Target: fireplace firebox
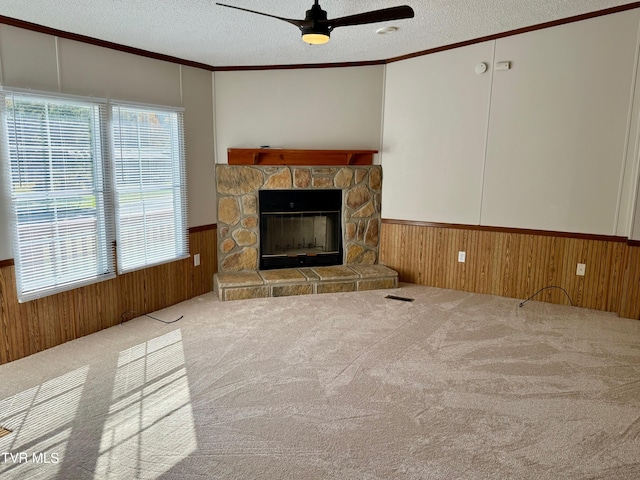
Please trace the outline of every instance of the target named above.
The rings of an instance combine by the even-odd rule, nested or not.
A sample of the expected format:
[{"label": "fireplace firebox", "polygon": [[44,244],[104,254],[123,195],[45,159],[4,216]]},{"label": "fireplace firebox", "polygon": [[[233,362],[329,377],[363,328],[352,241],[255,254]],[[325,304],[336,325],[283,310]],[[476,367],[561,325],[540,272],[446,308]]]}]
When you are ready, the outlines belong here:
[{"label": "fireplace firebox", "polygon": [[341,265],[343,261],[342,228],[341,221],[342,199],[342,190],[334,189],[302,190],[259,190],[260,225],[260,269],[264,270],[305,266],[318,266]]}]

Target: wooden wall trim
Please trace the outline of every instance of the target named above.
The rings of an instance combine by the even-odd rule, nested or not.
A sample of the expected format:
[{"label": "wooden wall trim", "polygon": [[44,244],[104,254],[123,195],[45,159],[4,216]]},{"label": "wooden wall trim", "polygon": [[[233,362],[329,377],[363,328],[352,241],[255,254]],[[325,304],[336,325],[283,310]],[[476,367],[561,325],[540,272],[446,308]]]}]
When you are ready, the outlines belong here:
[{"label": "wooden wall trim", "polygon": [[618,6],[565,18],[516,29],[500,33],[477,38],[438,47],[387,59],[385,63],[391,63],[408,59],[440,52],[507,37],[558,26],[585,20],[598,17],[630,10],[640,7],[640,2],[633,2],[628,4]]},{"label": "wooden wall trim", "polygon": [[[566,290],[575,306],[613,312],[624,318],[640,319],[640,248],[632,248],[624,241],[599,241],[592,238],[574,238],[563,236],[531,235],[526,232],[481,230],[476,228],[446,227],[442,224],[386,223],[382,224],[380,239],[380,262],[398,271],[400,281],[422,285],[512,298],[521,300],[529,297],[545,287],[561,287],[546,289],[536,296],[536,300],[565,305],[570,305],[561,289]],[[582,276],[575,275],[578,262],[586,265],[586,274]],[[466,262],[458,262],[459,251],[466,251]]]},{"label": "wooden wall trim", "polygon": [[640,240],[636,240],[628,239],[627,242],[628,245],[632,247],[640,247]]},{"label": "wooden wall trim", "polygon": [[381,60],[327,63],[311,64],[299,64],[277,65],[265,65],[243,66],[220,66],[210,68],[214,71],[248,71],[271,70],[311,69],[322,68],[335,68],[363,66],[385,65],[387,62],[386,58]]},{"label": "wooden wall trim", "polygon": [[36,32],[76,41],[101,47],[145,57],[178,64],[208,70],[213,70],[212,66],[205,64],[172,56],[149,51],[88,36],[69,32],[5,16],[0,15],[0,24],[4,24]]},{"label": "wooden wall trim", "polygon": [[137,312],[128,316],[123,320],[129,320],[135,316],[153,312],[213,290],[213,276],[217,269],[217,237],[215,229],[208,228],[189,235],[190,252],[200,254],[201,264],[195,267],[192,259],[188,258],[120,275],[112,279],[23,303],[17,301],[15,269],[3,260],[0,270],[0,365],[121,323],[125,312]]},{"label": "wooden wall trim", "polygon": [[640,7],[640,2],[636,1],[623,5],[543,23],[455,43],[391,58],[369,61],[340,62],[316,64],[264,65],[240,66],[215,66],[158,53],[103,40],[88,36],[73,33],[5,16],[0,15],[0,23],[54,36],[150,58],[211,71],[243,71],[297,69],[324,68],[335,68],[361,66],[382,65],[426,55],[520,34],[621,12],[634,9]]},{"label": "wooden wall trim", "polygon": [[213,223],[215,224],[201,225],[203,226],[190,227],[188,230],[189,234],[193,234],[194,233],[217,229],[217,223]]},{"label": "wooden wall trim", "polygon": [[386,224],[409,225],[414,226],[457,229],[491,232],[502,233],[510,233],[528,235],[548,236],[566,238],[572,238],[584,240],[590,240],[614,242],[630,242],[626,237],[566,232],[502,227],[475,225],[457,224],[404,220],[400,220],[383,218],[381,223]]},{"label": "wooden wall trim", "polygon": [[14,259],[8,259],[4,260],[0,260],[0,268],[9,267],[14,265]]}]

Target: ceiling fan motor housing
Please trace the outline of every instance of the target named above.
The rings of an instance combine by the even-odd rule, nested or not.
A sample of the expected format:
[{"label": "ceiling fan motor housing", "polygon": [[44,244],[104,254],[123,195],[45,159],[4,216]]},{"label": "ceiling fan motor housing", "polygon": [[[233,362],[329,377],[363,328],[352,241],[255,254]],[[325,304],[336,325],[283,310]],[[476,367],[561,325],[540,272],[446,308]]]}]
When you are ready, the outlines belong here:
[{"label": "ceiling fan motor housing", "polygon": [[300,29],[303,35],[312,34],[325,35],[329,37],[331,29],[327,21],[327,12],[321,8],[317,1],[309,10],[306,11],[305,24],[300,26]]}]

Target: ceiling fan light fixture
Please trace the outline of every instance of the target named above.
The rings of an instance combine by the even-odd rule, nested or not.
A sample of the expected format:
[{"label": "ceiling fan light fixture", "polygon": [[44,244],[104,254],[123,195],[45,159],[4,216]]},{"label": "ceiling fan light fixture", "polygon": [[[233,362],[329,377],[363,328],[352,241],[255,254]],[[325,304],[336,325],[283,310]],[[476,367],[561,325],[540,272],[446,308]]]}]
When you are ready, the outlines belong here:
[{"label": "ceiling fan light fixture", "polygon": [[313,45],[325,44],[329,42],[330,38],[330,32],[332,28],[327,23],[327,12],[320,7],[318,0],[314,0],[314,4],[310,9],[306,11],[305,21],[299,25],[302,35],[302,40],[307,43]]},{"label": "ceiling fan light fixture", "polygon": [[325,44],[329,42],[330,39],[329,34],[319,33],[302,33],[302,40],[308,44],[313,45]]}]

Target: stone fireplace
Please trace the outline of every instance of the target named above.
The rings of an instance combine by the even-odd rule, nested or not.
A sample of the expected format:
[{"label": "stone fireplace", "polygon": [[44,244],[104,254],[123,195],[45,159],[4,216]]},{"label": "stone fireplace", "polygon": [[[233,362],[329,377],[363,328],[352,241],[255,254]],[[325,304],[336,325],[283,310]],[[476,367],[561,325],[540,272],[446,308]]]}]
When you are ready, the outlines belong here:
[{"label": "stone fireplace", "polygon": [[[378,263],[382,171],[379,165],[334,167],[220,165],[216,165],[218,212],[218,272],[238,272],[264,270],[265,264],[260,255],[266,244],[260,242],[267,221],[281,227],[298,222],[306,223],[299,238],[292,238],[291,242],[275,236],[270,248],[274,257],[278,254],[283,254],[277,258],[293,259],[301,266],[314,256],[312,250],[329,249],[328,240],[317,238],[322,222],[339,221],[338,229],[340,233],[339,258],[338,265],[373,265]],[[260,219],[260,204],[265,201],[265,191],[277,191],[286,196],[286,190],[291,191],[291,200],[279,205],[281,207],[298,201],[302,192],[311,192],[322,190],[337,191],[342,198],[342,206],[338,216],[320,219],[309,213],[304,219],[296,220],[291,217],[270,220]],[[269,266],[265,269],[295,267],[292,263],[282,262],[281,266]],[[323,200],[311,200],[315,209],[328,204]],[[304,242],[307,252],[299,255],[296,251]]]},{"label": "stone fireplace", "polygon": [[218,271],[214,276],[214,290],[221,301],[297,295],[331,293],[396,288],[398,284],[398,272],[378,263],[382,172],[381,166],[367,165],[331,166],[297,166],[225,165],[216,165],[216,176],[218,207]]}]

